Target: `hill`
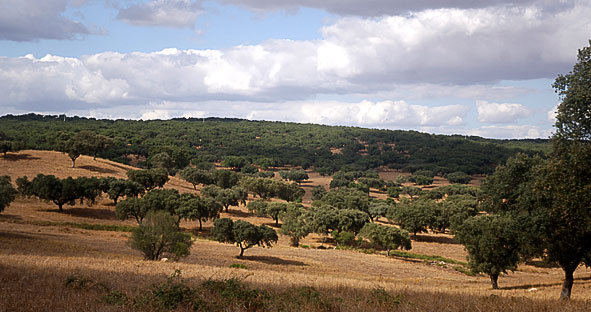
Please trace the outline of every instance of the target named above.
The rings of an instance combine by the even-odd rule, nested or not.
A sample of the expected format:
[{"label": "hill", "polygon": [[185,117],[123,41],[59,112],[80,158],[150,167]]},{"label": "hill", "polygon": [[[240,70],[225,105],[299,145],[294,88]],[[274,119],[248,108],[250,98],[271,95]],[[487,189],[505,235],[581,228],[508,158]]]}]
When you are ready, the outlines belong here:
[{"label": "hill", "polygon": [[165,151],[172,157],[177,168],[182,170],[190,161],[218,162],[229,156],[241,156],[248,162],[264,168],[289,165],[307,168],[312,167],[317,172],[328,174],[341,170],[348,171],[353,170],[360,171],[382,167],[386,167],[411,172],[420,169],[426,169],[442,174],[459,171],[471,174],[490,174],[495,167],[517,152],[540,153],[547,151],[550,146],[547,140],[495,140],[469,136],[450,136],[421,133],[414,131],[384,130],[289,123],[215,118],[138,121],[130,120],[98,120],[91,118],[28,114],[19,116],[6,115],[0,118],[0,133],[14,141],[20,142],[23,149],[58,150],[62,141],[81,131],[85,130],[111,138],[115,144],[97,154],[103,158],[139,166],[149,166],[152,156]]}]

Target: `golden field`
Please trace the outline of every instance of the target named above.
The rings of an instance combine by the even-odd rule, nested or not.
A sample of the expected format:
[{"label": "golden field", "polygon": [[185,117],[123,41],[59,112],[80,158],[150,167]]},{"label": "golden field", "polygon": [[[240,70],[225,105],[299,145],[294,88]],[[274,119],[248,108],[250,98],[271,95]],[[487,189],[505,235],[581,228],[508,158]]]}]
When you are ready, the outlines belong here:
[{"label": "golden field", "polygon": [[[368,254],[353,250],[336,250],[332,244],[323,244],[317,236],[312,235],[300,242],[313,248],[294,248],[289,246],[289,238],[281,237],[276,247],[265,249],[256,247],[246,251],[244,259],[235,258],[239,251],[236,246],[223,244],[198,237],[191,249],[191,255],[176,262],[152,262],[143,260],[141,253],[126,246],[129,232],[92,230],[76,227],[71,224],[136,225],[134,220],[121,221],[116,218],[112,201],[102,198],[94,205],[78,204],[64,207],[64,213],[58,213],[57,206],[31,198],[27,199],[18,198],[0,216],[0,281],[2,297],[0,311],[105,311],[134,310],[133,306],[110,305],[101,300],[103,293],[95,288],[79,289],[64,286],[64,281],[70,276],[80,276],[130,295],[136,294],[171,275],[178,268],[189,285],[211,279],[238,278],[248,285],[267,290],[272,294],[280,294],[304,286],[312,286],[330,298],[341,298],[331,305],[331,310],[350,311],[367,310],[366,302],[358,300],[375,289],[382,289],[403,299],[394,306],[371,306],[377,309],[407,311],[586,311],[591,309],[591,271],[581,266],[575,274],[572,298],[569,302],[558,301],[562,280],[562,269],[521,265],[517,271],[499,278],[499,290],[492,290],[487,276],[469,276],[453,269],[454,264],[388,257],[382,252]],[[57,152],[25,150],[0,159],[0,175],[10,175],[13,181],[20,176],[33,177],[39,173],[65,177],[89,176],[126,178],[125,172],[133,167],[82,155],[76,162],[77,168],[71,168],[71,161],[66,155]],[[440,256],[465,262],[466,254],[462,246],[453,242],[453,236],[433,233],[418,236],[413,242],[411,253]],[[230,212],[221,216],[244,219],[252,223],[274,225],[273,220],[250,215],[245,207],[230,207]],[[309,173],[311,179],[302,185],[307,190],[316,185],[327,186],[331,178]],[[192,185],[172,176],[166,187],[194,193]],[[204,233],[197,233],[198,222],[181,222],[181,228],[204,237],[212,226],[212,222],[204,223]],[[393,179],[398,172],[382,172],[380,176]],[[244,264],[248,269],[230,268],[230,264]],[[323,310],[312,305],[300,309]],[[308,191],[303,202],[308,203],[311,197]],[[445,183],[444,179],[436,179],[436,185]],[[372,192],[372,196],[382,197],[386,195]],[[226,310],[241,310],[238,306]]]}]

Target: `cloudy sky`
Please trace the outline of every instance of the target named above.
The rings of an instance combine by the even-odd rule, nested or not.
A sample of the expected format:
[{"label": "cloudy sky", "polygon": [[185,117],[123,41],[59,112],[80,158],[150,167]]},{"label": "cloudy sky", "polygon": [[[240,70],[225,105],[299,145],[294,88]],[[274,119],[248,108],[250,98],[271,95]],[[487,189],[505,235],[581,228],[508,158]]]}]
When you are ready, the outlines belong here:
[{"label": "cloudy sky", "polygon": [[162,119],[176,117],[233,117],[393,129],[410,129],[432,133],[477,135],[496,138],[546,138],[552,133],[553,118],[558,99],[551,86],[555,76],[569,72],[576,60],[577,49],[587,45],[591,35],[591,0],[363,0],[105,0],[1,0],[0,9],[0,114],[19,114],[31,112],[75,115],[102,118]]}]

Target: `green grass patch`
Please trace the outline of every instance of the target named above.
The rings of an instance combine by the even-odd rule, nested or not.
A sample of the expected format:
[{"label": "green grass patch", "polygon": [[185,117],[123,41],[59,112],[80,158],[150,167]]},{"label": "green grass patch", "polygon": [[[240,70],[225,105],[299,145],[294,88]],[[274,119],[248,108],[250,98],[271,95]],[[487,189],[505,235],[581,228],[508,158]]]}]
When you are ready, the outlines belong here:
[{"label": "green grass patch", "polygon": [[478,274],[476,274],[470,270],[466,269],[465,267],[460,265],[455,265],[457,266],[453,266],[453,268],[454,270],[469,276],[475,276]]},{"label": "green grass patch", "polygon": [[228,267],[231,268],[244,269],[248,269],[248,267],[246,265],[238,263],[233,263]]},{"label": "green grass patch", "polygon": [[52,226],[67,227],[84,229],[88,230],[103,231],[130,232],[135,228],[131,226],[122,225],[102,224],[77,223],[75,222],[63,222],[45,221],[23,220],[18,220],[0,219],[0,222],[6,222],[10,223],[30,225],[41,226]]}]

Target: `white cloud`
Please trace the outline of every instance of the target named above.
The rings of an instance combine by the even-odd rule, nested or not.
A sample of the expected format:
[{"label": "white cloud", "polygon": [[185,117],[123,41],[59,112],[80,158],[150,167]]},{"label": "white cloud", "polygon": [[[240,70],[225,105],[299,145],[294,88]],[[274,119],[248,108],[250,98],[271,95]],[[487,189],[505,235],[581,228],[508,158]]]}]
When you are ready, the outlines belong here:
[{"label": "white cloud", "polygon": [[475,8],[484,8],[494,6],[507,6],[536,5],[550,11],[562,10],[572,6],[575,1],[571,0],[482,0],[478,1],[468,0],[422,0],[406,1],[384,0],[367,0],[363,1],[355,0],[324,0],[320,1],[316,0],[221,0],[224,2],[249,8],[256,11],[275,11],[279,10],[290,11],[303,7],[322,9],[338,14],[346,15],[369,16],[397,15],[429,9],[452,8],[466,9]]},{"label": "white cloud", "polygon": [[547,112],[547,120],[552,123],[554,124],[556,121],[556,116],[558,108],[558,104],[551,109],[551,110]]},{"label": "white cloud", "polygon": [[2,0],[0,3],[0,40],[23,41],[35,41],[41,39],[71,39],[79,35],[89,34],[93,32],[81,23],[64,16],[63,14],[67,7],[69,2],[68,0]]},{"label": "white cloud", "polygon": [[120,9],[116,19],[122,20],[130,24],[142,26],[160,26],[176,28],[194,28],[198,18],[203,12],[200,2],[189,0],[152,0],[146,3],[135,4],[128,7]]},{"label": "white cloud", "polygon": [[478,121],[485,123],[515,123],[518,119],[527,117],[531,114],[530,110],[525,107],[521,104],[503,103],[498,103],[483,101],[477,101],[476,103],[478,114]]},{"label": "white cloud", "polygon": [[464,130],[463,132],[470,135],[474,135],[489,138],[509,139],[514,138],[548,138],[552,135],[551,129],[545,129],[538,126],[528,125],[509,125],[505,126],[484,126],[480,128],[476,129],[472,129]]}]

